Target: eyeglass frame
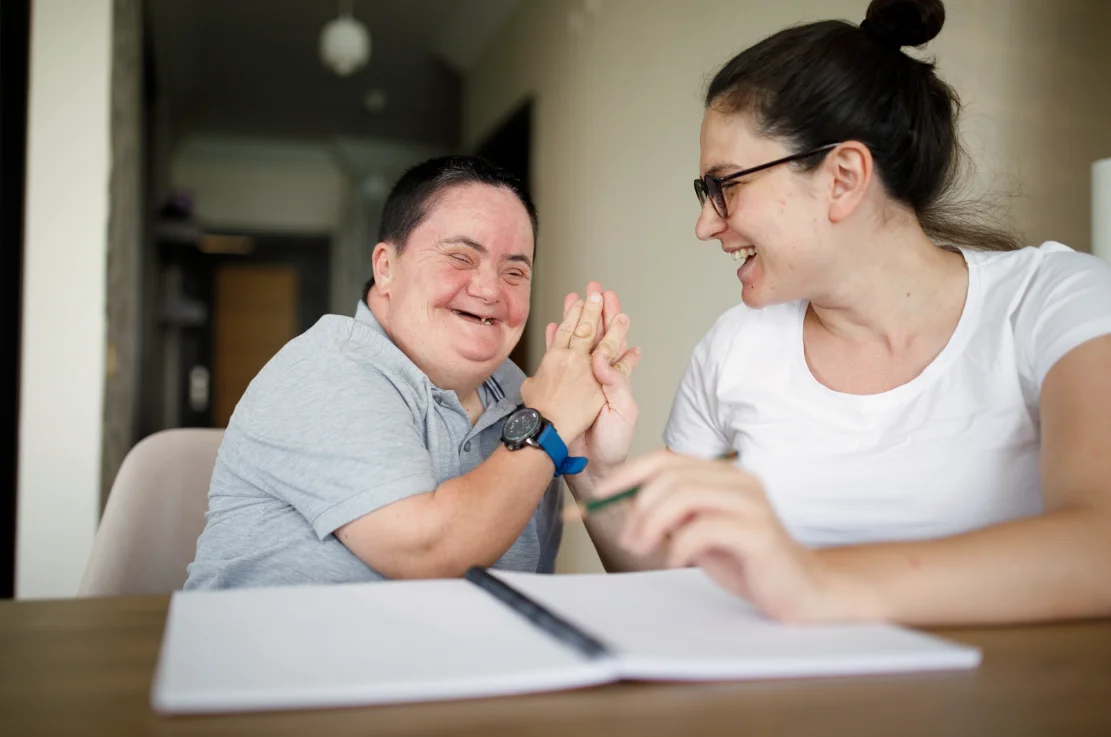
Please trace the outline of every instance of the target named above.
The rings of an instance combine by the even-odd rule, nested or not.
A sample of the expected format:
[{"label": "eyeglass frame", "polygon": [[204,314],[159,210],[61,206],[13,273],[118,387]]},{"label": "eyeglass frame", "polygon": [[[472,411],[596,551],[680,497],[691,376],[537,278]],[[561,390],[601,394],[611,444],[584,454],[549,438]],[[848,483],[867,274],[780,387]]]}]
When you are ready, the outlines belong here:
[{"label": "eyeglass frame", "polygon": [[[801,160],[820,153],[827,152],[842,144],[840,142],[827,144],[811,150],[781,158],[758,166],[742,170],[722,177],[718,177],[708,174],[694,180],[694,186],[697,198],[703,208],[708,199],[716,213],[723,219],[728,219],[728,210],[725,198],[724,185],[738,183],[733,180],[783,164]],[[721,206],[720,210],[711,192],[706,180],[713,182],[721,194]]]}]

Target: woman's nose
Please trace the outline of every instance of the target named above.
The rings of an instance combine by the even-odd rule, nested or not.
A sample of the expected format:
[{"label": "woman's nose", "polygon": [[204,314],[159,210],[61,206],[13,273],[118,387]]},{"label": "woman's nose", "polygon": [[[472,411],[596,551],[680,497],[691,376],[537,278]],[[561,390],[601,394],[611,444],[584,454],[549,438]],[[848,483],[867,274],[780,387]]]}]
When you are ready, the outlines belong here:
[{"label": "woman's nose", "polygon": [[696,236],[703,241],[712,239],[722,231],[726,227],[726,222],[717,212],[708,198],[703,204],[700,214],[696,222],[695,231]]}]

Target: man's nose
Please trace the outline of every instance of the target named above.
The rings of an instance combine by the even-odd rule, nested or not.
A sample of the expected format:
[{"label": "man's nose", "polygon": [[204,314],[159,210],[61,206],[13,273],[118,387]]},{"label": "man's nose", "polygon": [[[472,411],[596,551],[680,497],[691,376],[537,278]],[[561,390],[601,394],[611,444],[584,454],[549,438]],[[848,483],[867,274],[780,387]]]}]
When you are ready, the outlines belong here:
[{"label": "man's nose", "polygon": [[495,271],[488,269],[481,268],[476,269],[468,285],[468,291],[470,295],[488,302],[496,301],[498,296],[498,276]]}]

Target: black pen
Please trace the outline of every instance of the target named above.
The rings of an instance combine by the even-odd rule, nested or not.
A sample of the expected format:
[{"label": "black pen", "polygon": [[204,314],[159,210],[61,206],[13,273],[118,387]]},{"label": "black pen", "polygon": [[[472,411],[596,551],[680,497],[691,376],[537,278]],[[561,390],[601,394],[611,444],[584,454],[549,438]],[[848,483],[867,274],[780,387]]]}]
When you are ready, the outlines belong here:
[{"label": "black pen", "polygon": [[611,652],[603,643],[498,578],[490,574],[483,568],[475,566],[469,569],[465,574],[465,578],[491,594],[524,617],[535,626],[557,639],[574,648],[587,657],[592,659],[610,656]]}]

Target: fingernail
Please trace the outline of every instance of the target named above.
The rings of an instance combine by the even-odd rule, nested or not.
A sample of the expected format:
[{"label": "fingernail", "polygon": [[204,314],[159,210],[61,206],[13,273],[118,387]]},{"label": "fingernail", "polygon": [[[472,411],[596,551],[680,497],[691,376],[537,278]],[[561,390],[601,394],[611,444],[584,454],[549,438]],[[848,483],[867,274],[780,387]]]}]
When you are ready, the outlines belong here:
[{"label": "fingernail", "polygon": [[596,292],[589,295],[589,301],[593,303],[597,303],[602,301],[602,295]]},{"label": "fingernail", "polygon": [[623,324],[627,324],[629,321],[629,319],[627,315],[621,314],[616,319],[619,323]]}]

